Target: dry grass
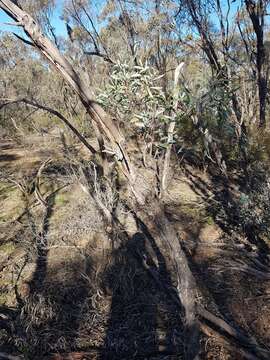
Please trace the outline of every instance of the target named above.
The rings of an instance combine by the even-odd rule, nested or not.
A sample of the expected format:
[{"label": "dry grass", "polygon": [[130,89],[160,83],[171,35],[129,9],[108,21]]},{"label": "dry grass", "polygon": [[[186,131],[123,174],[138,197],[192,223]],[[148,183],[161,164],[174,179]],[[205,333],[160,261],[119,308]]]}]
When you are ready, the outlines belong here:
[{"label": "dry grass", "polygon": [[[20,199],[20,192],[14,187],[0,187],[0,197],[8,221],[3,225],[4,239],[10,241],[0,243],[0,254],[4,259],[4,268],[0,270],[0,287],[5,304],[17,305],[18,315],[14,321],[15,329],[11,337],[8,332],[0,334],[0,344],[6,347],[9,342],[29,359],[37,359],[50,352],[94,351],[93,359],[136,359],[140,358],[163,359],[180,359],[184,357],[185,335],[183,323],[184,315],[163,290],[157,284],[142,265],[138,257],[138,252],[149,252],[142,241],[132,241],[132,235],[138,230],[135,220],[118,198],[115,189],[104,179],[95,179],[95,172],[88,173],[88,178],[82,175],[80,165],[66,168],[68,160],[58,157],[54,164],[43,172],[41,191],[45,198],[64,185],[51,199],[52,211],[45,221],[46,211],[32,201],[30,206],[31,222],[25,214],[15,226],[12,221],[23,209],[15,202]],[[207,212],[208,200],[214,194],[207,190],[205,196],[200,188],[196,189],[189,176],[178,179],[178,173],[170,182],[170,189],[164,200],[164,206],[169,219],[181,236],[182,243],[194,268],[202,297],[197,300],[234,325],[242,328],[266,345],[270,340],[268,321],[269,313],[269,284],[250,275],[232,271],[232,259],[238,258],[250,265],[249,258],[241,254],[238,245],[248,245],[235,233],[233,238],[223,233]],[[202,338],[201,351],[202,359],[240,359],[238,352],[212,333]],[[108,224],[101,210],[104,205],[120,222],[108,232]],[[25,166],[23,176],[28,179],[36,168],[34,155]],[[10,160],[9,170],[19,166],[18,159]],[[174,273],[166,274],[172,288],[174,281]],[[22,302],[16,303],[15,284]],[[37,288],[33,278],[43,279]],[[39,165],[44,154],[38,153]],[[45,224],[46,234],[42,233]]]}]

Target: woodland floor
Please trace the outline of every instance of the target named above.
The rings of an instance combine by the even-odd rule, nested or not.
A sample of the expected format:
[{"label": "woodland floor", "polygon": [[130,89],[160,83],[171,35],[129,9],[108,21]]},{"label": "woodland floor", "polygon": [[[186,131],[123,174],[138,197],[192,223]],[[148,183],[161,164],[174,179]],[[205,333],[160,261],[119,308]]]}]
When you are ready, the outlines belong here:
[{"label": "woodland floor", "polygon": [[[19,146],[8,140],[2,141],[0,147],[0,171],[7,173],[15,180],[26,180],[36,173],[41,163],[50,156],[56,159],[45,171],[41,188],[44,195],[52,194],[49,208],[44,216],[40,205],[33,200],[30,205],[33,221],[47,240],[46,248],[34,243],[22,195],[16,184],[5,181],[0,181],[0,328],[6,317],[10,320],[9,325],[0,329],[0,352],[17,354],[19,350],[30,359],[184,359],[184,335],[181,311],[149,275],[138,259],[138,253],[147,253],[142,234],[137,233],[127,241],[123,241],[121,232],[110,242],[99,215],[78,184],[67,180],[69,175],[61,170],[63,160],[56,146],[50,151],[44,151],[46,140],[37,139],[38,146]],[[247,234],[236,234],[228,220],[233,216],[228,203],[240,195],[241,181],[232,177],[225,186],[217,176],[212,176],[187,163],[175,166],[164,204],[168,218],[180,236],[192,270],[201,290],[201,302],[217,315],[225,319],[236,328],[242,329],[260,344],[267,347],[270,343],[270,279],[260,279],[249,271],[243,271],[243,265],[260,270],[267,269],[269,242],[253,243]],[[230,342],[225,340],[219,333],[208,329],[201,339],[201,359],[244,359]],[[121,216],[131,234],[135,226],[123,209]],[[175,285],[174,274],[168,269],[164,269],[164,277],[171,287]],[[264,253],[259,263],[248,263],[249,256],[256,252]]]}]

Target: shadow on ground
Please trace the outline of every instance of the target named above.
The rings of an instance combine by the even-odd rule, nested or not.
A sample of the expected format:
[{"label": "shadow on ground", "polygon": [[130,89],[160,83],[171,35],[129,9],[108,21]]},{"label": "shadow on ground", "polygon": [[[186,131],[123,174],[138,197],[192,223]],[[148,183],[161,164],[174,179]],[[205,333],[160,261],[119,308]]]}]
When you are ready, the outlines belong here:
[{"label": "shadow on ground", "polygon": [[[145,246],[146,239],[142,233],[136,233],[132,238],[126,239],[125,243],[106,257],[107,262],[104,266],[104,271],[97,276],[96,260],[92,259],[90,254],[84,257],[79,256],[71,261],[62,260],[55,268],[49,269],[47,265],[47,253],[38,253],[36,268],[30,288],[30,294],[25,300],[20,326],[29,349],[28,356],[32,359],[41,358],[47,354],[47,359],[58,359],[55,354],[48,357],[49,353],[68,353],[78,351],[94,351],[96,358],[92,354],[91,359],[136,359],[179,354],[183,353],[183,326],[179,309],[165,292],[157,286],[155,281],[141,263],[141,255],[152,266],[151,258]],[[163,274],[168,282],[170,274]],[[66,355],[59,359],[69,359]]]},{"label": "shadow on ground", "polygon": [[105,285],[112,297],[110,314],[104,347],[102,354],[102,359],[138,358],[141,356],[168,355],[181,352],[182,348],[181,338],[183,330],[179,310],[162,290],[158,288],[154,280],[142,266],[141,261],[142,255],[149,263],[152,267],[150,255],[147,251],[145,244],[146,240],[143,234],[138,232],[123,246],[119,249],[115,251],[113,262],[108,268],[105,274]]}]

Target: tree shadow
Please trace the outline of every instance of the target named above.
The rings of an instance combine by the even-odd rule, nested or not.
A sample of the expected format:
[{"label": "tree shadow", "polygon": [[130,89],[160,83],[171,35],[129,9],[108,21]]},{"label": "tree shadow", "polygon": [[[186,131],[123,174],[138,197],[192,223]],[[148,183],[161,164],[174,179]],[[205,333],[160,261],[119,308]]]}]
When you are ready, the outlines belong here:
[{"label": "tree shadow", "polygon": [[[136,359],[158,355],[174,355],[182,351],[182,334],[183,330],[180,316],[179,309],[165,292],[157,286],[157,282],[143,266],[141,262],[143,260],[148,267],[154,268],[155,265],[147,248],[146,244],[147,240],[145,236],[142,232],[137,232],[133,237],[127,240],[127,242],[114,252],[114,259],[104,275],[104,286],[111,295],[112,299],[110,313],[104,346],[101,357],[102,360],[117,359]],[[169,276],[165,269],[165,262],[162,258],[162,272],[168,283]],[[160,252],[158,255],[160,261]]]},{"label": "tree shadow", "polygon": [[17,160],[19,157],[19,156],[12,154],[2,154],[4,155],[0,155],[0,162],[4,162]]},{"label": "tree shadow", "polygon": [[17,320],[18,332],[24,340],[29,359],[34,359],[41,358],[46,354],[53,352],[63,351],[72,351],[77,349],[77,343],[78,333],[82,317],[83,308],[88,295],[91,291],[91,287],[87,278],[91,270],[91,260],[90,256],[83,254],[77,249],[72,249],[66,250],[59,248],[52,250],[48,243],[52,217],[54,213],[56,192],[53,192],[49,198],[45,212],[40,232],[38,232],[37,226],[31,213],[27,212],[28,218],[32,232],[37,235],[34,237],[37,255],[34,272],[31,279],[28,283],[29,287],[29,293],[26,297],[17,299],[21,309],[21,314]]},{"label": "tree shadow", "polygon": [[[48,236],[50,228],[50,220],[53,214],[54,210],[56,193],[54,192],[49,198],[47,206],[45,212],[43,220],[41,232],[36,236],[35,240],[37,253],[36,266],[35,271],[29,284],[30,288],[30,294],[41,290],[43,286],[43,283],[46,277],[47,269],[48,242]],[[37,232],[36,228],[34,232]]]},{"label": "tree shadow", "polygon": [[[230,263],[233,267],[234,261],[241,261],[246,264],[257,262],[255,266],[260,270],[259,266],[267,268],[269,265],[269,247],[265,241],[261,238],[259,229],[252,225],[248,226],[244,225],[239,212],[239,199],[234,191],[235,187],[244,192],[247,186],[247,180],[241,178],[225,178],[219,175],[213,173],[209,173],[210,182],[206,183],[203,179],[187,169],[186,174],[194,190],[203,199],[207,205],[207,213],[213,218],[215,222],[224,232],[222,244],[220,248],[221,252],[214,257],[208,258],[198,263],[190,255],[190,263],[198,284],[202,284],[206,291],[206,297],[210,300],[209,303],[213,300],[219,313],[238,330],[247,335],[251,332],[250,326],[259,314],[254,313],[251,315],[248,309],[243,307],[246,298],[251,298],[256,302],[256,296],[261,293],[262,283],[257,281],[252,275],[239,271],[231,270]],[[262,338],[257,332],[255,335],[257,339],[261,340]],[[254,250],[253,245],[255,245],[256,251],[256,256],[254,259]],[[245,241],[240,241],[245,237]],[[252,323],[250,317],[253,316]]]},{"label": "tree shadow", "polygon": [[[261,236],[259,230],[255,224],[245,224],[244,225],[239,213],[239,199],[236,198],[231,189],[232,184],[238,185],[240,190],[244,191],[248,185],[246,180],[240,177],[238,180],[225,178],[222,176],[210,173],[211,186],[204,181],[198,176],[187,169],[185,169],[187,177],[191,183],[192,188],[208,205],[206,210],[212,217],[222,230],[229,236],[236,232],[241,233],[246,237],[250,244],[251,245],[245,244],[246,250],[251,251],[254,244],[258,249],[258,255],[261,262],[266,265],[269,265],[269,261],[270,249],[268,245]],[[209,195],[210,191],[213,195],[211,198]]]}]

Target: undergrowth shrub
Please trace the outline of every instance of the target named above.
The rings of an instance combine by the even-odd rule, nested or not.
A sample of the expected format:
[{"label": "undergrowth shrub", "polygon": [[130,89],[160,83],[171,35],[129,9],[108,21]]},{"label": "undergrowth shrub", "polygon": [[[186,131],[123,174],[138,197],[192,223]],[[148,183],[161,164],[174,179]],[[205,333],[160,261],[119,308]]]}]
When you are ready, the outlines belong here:
[{"label": "undergrowth shrub", "polygon": [[246,192],[242,193],[238,201],[239,212],[239,216],[240,222],[244,228],[250,229],[254,229],[258,235],[269,237],[270,233],[270,182],[268,178],[268,172],[261,162],[252,166],[250,170],[251,173]]},{"label": "undergrowth shrub", "polygon": [[[224,86],[224,82],[217,79],[206,78],[203,82],[197,84],[193,93],[187,88],[184,77],[180,79],[176,89],[171,85],[166,95],[162,90],[161,83],[161,78],[153,68],[147,64],[136,66],[132,66],[127,63],[118,63],[113,68],[110,81],[104,90],[99,93],[98,100],[105,108],[113,114],[128,131],[132,131],[146,143],[151,143],[162,152],[168,145],[168,126],[172,120],[176,122],[172,142],[177,153],[188,150],[197,152],[200,156],[214,161],[213,150],[210,149],[214,140],[226,160],[234,159],[239,156],[238,143],[231,105],[231,99],[232,93]],[[174,107],[177,102],[177,108]]]}]

